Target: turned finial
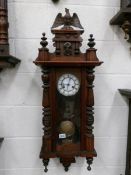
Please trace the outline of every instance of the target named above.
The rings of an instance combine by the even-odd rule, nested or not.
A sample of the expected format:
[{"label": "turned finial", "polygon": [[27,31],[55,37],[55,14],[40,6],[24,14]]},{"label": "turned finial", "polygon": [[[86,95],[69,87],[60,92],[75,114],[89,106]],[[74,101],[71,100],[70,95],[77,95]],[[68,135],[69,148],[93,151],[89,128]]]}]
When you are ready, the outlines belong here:
[{"label": "turned finial", "polygon": [[86,158],[88,166],[87,169],[89,171],[91,171],[91,165],[93,161],[93,158],[89,157],[90,158]]},{"label": "turned finial", "polygon": [[45,33],[41,34],[44,36],[40,39],[42,40],[40,43],[43,48],[45,49],[43,50],[47,50],[49,49],[45,47],[48,45],[47,38],[45,37]]},{"label": "turned finial", "polygon": [[93,41],[96,39],[93,38],[93,34],[90,34],[90,38],[87,40],[89,41],[87,45],[91,48],[93,48],[94,47],[96,43]]}]

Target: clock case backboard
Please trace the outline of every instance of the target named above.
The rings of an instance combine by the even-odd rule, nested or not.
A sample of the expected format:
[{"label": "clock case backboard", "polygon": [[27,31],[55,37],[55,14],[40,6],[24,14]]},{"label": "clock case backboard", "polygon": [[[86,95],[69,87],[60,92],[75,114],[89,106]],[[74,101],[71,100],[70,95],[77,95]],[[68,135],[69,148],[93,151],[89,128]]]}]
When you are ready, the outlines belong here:
[{"label": "clock case backboard", "polygon": [[[79,19],[76,13],[71,16],[68,9],[66,9],[66,13],[63,17],[61,13],[58,14],[52,27],[51,31],[55,36],[53,39],[55,49],[55,53],[50,53],[47,47],[47,43],[45,33],[43,33],[42,41],[41,42],[42,48],[39,49],[39,54],[37,58],[34,62],[37,65],[41,67],[43,75],[42,74],[43,88],[43,118],[44,132],[40,157],[43,161],[45,168],[45,172],[49,171],[47,168],[49,161],[49,159],[58,157],[65,168],[65,171],[68,171],[70,164],[75,162],[75,157],[79,156],[82,157],[86,157],[88,165],[88,170],[91,170],[90,164],[91,166],[93,159],[97,155],[94,146],[94,137],[93,132],[94,114],[93,109],[94,103],[93,85],[94,77],[94,67],[101,65],[102,62],[97,59],[95,46],[93,35],[90,35],[88,46],[89,46],[85,53],[81,53],[80,49],[82,41],[81,36],[84,30],[80,23]],[[70,103],[68,100],[76,101],[76,106],[74,109],[78,108],[74,113],[73,117],[69,119],[76,127],[77,124],[78,135],[77,133],[76,139],[65,139],[65,141],[60,138],[59,131],[59,125],[60,121],[64,120],[60,115],[62,109],[64,115],[64,101],[60,104],[58,92],[57,87],[57,83],[60,76],[69,73],[74,75],[80,80],[80,88],[73,100],[73,96],[67,98],[63,96],[61,101],[65,99]]]}]

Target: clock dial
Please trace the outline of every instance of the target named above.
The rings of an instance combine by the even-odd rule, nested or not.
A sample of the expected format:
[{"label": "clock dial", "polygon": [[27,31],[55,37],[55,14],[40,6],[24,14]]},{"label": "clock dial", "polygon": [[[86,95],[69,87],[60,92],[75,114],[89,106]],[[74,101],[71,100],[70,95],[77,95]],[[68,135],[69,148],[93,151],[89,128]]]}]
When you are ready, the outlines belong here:
[{"label": "clock dial", "polygon": [[72,74],[63,74],[58,80],[57,88],[60,94],[64,95],[65,96],[71,96],[75,95],[78,91],[80,87],[80,83],[77,77]]}]

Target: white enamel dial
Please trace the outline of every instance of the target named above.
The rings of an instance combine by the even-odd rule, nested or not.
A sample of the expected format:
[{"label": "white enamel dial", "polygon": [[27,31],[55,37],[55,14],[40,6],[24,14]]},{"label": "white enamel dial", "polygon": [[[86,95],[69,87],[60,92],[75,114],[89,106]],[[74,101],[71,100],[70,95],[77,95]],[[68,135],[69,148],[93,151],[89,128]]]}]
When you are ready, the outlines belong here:
[{"label": "white enamel dial", "polygon": [[60,94],[64,95],[65,96],[71,96],[75,95],[78,91],[80,87],[80,83],[77,77],[72,74],[64,74],[58,79],[57,88]]}]

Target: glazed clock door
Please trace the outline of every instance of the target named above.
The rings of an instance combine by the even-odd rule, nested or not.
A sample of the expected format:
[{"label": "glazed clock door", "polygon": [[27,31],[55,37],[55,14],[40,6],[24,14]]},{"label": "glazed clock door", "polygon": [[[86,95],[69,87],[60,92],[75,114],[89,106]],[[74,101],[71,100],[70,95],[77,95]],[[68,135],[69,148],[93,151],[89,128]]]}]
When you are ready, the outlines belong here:
[{"label": "glazed clock door", "polygon": [[81,95],[81,73],[80,69],[69,69],[64,68],[66,69],[58,69],[56,73],[56,102],[57,100],[56,107],[56,114],[57,112],[56,121],[57,134],[56,137],[56,149],[59,154],[66,146],[66,154],[70,153],[73,149],[74,153],[80,149],[80,136],[81,122],[80,118],[81,114],[81,99],[80,101]]}]

